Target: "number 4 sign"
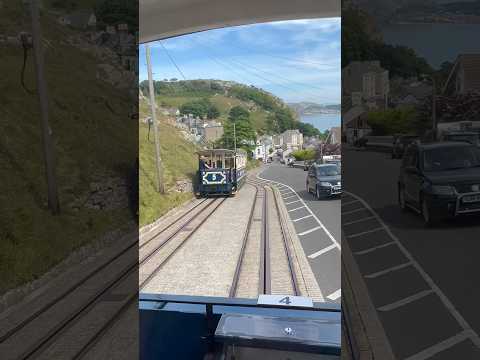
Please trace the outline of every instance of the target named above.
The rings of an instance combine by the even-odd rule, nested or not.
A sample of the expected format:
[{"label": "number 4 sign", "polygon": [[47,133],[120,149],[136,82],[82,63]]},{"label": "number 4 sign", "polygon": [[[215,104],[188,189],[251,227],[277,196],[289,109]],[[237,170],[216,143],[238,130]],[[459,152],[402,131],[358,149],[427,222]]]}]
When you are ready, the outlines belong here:
[{"label": "number 4 sign", "polygon": [[313,307],[313,303],[312,299],[305,297],[298,296],[280,295],[259,295],[258,299],[257,304],[262,305],[290,306],[301,307]]}]

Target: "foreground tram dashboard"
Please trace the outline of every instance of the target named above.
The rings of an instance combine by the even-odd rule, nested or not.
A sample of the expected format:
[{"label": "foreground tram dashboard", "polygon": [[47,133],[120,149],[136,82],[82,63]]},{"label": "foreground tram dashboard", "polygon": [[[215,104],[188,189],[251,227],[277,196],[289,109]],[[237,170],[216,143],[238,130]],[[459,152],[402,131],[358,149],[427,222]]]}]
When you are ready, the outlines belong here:
[{"label": "foreground tram dashboard", "polygon": [[215,195],[234,195],[242,185],[245,180],[247,160],[247,156],[246,152],[240,149],[236,151],[225,149],[212,149],[208,150],[203,150],[198,152],[198,168],[195,185],[195,193],[197,197],[203,197]]},{"label": "foreground tram dashboard", "polygon": [[339,360],[341,349],[341,312],[339,304],[329,303],[315,303],[310,307],[265,305],[254,299],[226,298],[197,296],[148,294],[140,293],[140,356],[142,360],[159,359],[198,360]]}]

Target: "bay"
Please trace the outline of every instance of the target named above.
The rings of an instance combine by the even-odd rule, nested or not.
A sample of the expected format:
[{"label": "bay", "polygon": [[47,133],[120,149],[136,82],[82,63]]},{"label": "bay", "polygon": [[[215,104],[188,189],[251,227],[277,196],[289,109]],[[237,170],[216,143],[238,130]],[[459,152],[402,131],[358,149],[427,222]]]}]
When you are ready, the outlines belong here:
[{"label": "bay", "polygon": [[382,32],[385,43],[393,45],[400,45],[407,46],[415,50],[418,55],[425,58],[429,64],[435,68],[438,68],[442,62],[447,61],[454,62],[457,56],[462,53],[480,53],[480,41],[478,41],[478,34],[480,34],[480,25],[472,24],[394,24],[383,27]]},{"label": "bay", "polygon": [[341,123],[341,113],[335,114],[323,114],[301,115],[300,120],[305,123],[311,124],[320,131],[324,131],[329,129],[332,127],[339,127]]}]

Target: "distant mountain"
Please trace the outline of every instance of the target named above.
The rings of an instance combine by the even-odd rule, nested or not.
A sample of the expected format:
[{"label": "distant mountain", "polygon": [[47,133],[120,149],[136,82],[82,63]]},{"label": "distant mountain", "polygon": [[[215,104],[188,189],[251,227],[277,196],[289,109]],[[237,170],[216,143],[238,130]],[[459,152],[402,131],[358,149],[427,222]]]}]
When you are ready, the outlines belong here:
[{"label": "distant mountain", "polygon": [[341,109],[341,104],[319,104],[311,102],[301,102],[299,103],[291,103],[287,104],[290,108],[296,112],[299,116],[303,115],[316,114],[324,114],[339,113]]}]

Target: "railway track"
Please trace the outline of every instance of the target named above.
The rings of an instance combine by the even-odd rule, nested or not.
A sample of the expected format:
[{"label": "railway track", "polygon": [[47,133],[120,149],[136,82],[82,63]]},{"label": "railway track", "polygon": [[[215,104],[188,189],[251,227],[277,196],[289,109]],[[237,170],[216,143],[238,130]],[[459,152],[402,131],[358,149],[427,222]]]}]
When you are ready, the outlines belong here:
[{"label": "railway track", "polygon": [[[166,263],[188,240],[203,224],[228,198],[217,198],[213,199],[207,199],[206,205],[199,211],[190,216],[186,222],[162,239],[158,236],[154,237],[159,241],[146,255],[140,255],[139,286],[139,291],[143,290],[148,283],[154,278]],[[164,249],[161,254],[159,252]]]},{"label": "railway track", "polygon": [[[241,248],[231,285],[229,295],[231,297],[245,296],[247,292],[240,287],[246,287],[245,283],[249,283],[250,289],[253,276],[252,272],[252,268],[256,263],[258,273],[256,277],[257,285],[257,290],[255,294],[250,291],[249,296],[261,294],[272,294],[272,286],[278,289],[279,276],[272,276],[272,265],[274,269],[276,264],[272,264],[272,247],[278,252],[279,239],[274,239],[271,230],[271,224],[278,220],[280,231],[280,242],[283,247],[283,255],[288,267],[288,277],[290,284],[290,295],[300,295],[297,277],[289,243],[285,222],[280,211],[277,197],[274,191],[264,185],[266,184],[250,180],[247,183],[255,187],[255,197],[249,217],[248,224],[243,237]],[[249,249],[248,256],[254,256],[253,252],[256,250],[258,261],[252,261],[252,259],[247,257],[247,249]],[[285,279],[286,273],[282,273],[280,282],[289,281]],[[259,228],[256,223],[261,222]]]},{"label": "railway track", "polygon": [[[213,203],[214,199],[204,199],[166,225],[159,231],[139,244],[136,236],[134,241],[129,242],[119,251],[98,265],[57,294],[43,301],[39,304],[32,303],[30,307],[35,310],[21,317],[16,314],[11,314],[2,320],[6,325],[0,329],[0,359],[24,359],[41,358],[43,353],[54,346],[60,346],[64,337],[68,338],[65,342],[72,343],[69,339],[74,336],[75,328],[83,326],[91,313],[95,313],[95,309],[100,307],[104,301],[109,301],[110,294],[120,289],[125,293],[125,289],[130,284],[134,284],[125,297],[115,302],[107,309],[101,310],[110,314],[101,324],[89,330],[89,337],[80,341],[75,341],[64,358],[82,359],[99,340],[116,322],[130,306],[136,306],[138,281],[137,272],[139,265],[148,261],[164,246],[173,238],[172,234],[180,233],[185,227],[189,223]],[[138,258],[137,245],[142,249],[146,249],[150,246],[150,252],[142,251],[145,255],[139,262]],[[169,235],[153,248],[151,245],[165,233]],[[45,329],[44,333],[38,334],[36,329]]]}]

